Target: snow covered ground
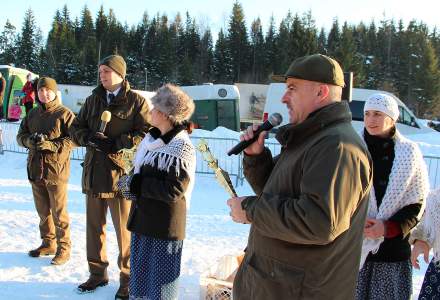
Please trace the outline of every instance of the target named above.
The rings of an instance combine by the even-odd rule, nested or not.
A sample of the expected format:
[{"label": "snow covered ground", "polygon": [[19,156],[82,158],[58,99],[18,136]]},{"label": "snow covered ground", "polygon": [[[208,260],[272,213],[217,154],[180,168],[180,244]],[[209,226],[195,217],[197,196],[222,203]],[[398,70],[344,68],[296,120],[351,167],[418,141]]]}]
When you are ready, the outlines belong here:
[{"label": "snow covered ground", "polygon": [[[81,192],[80,182],[82,169],[78,161],[72,161],[72,169],[69,185],[69,194],[68,209],[71,218],[72,258],[67,264],[60,266],[49,265],[51,257],[31,258],[26,254],[28,250],[39,245],[38,220],[34,207],[31,189],[26,173],[26,155],[7,152],[0,156],[0,299],[112,299],[118,287],[117,248],[116,238],[110,216],[108,218],[107,250],[110,264],[109,268],[110,286],[99,288],[94,294],[78,295],[75,291],[77,285],[87,279],[88,273],[86,256],[85,233],[86,222],[84,196]],[[239,253],[246,245],[249,226],[234,223],[230,220],[229,211],[225,203],[228,197],[226,193],[217,183],[211,175],[197,175],[196,182],[188,218],[187,237],[184,243],[179,299],[199,299],[199,278],[201,273],[205,271],[223,255]],[[439,136],[419,137],[417,141],[425,143],[424,153],[440,156],[440,142]],[[213,133],[197,130],[195,134],[201,136],[237,137],[238,133],[219,128]],[[426,267],[423,262],[421,271],[414,271],[414,295],[418,294]],[[247,195],[253,193],[246,182],[236,189],[239,195]]]}]

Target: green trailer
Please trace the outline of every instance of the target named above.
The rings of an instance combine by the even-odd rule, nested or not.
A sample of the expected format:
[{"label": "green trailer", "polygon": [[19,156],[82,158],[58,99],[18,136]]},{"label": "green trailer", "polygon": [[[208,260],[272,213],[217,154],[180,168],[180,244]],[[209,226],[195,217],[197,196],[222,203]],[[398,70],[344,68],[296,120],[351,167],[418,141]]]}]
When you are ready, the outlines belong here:
[{"label": "green trailer", "polygon": [[20,105],[20,100],[23,95],[22,88],[26,82],[26,78],[27,74],[31,73],[34,78],[38,76],[37,75],[27,70],[20,68],[13,67],[8,65],[0,65],[0,71],[5,79],[6,83],[5,94],[3,100],[3,105],[0,109],[2,109],[4,118],[10,121],[15,121],[19,120],[14,117],[9,116],[10,108],[16,106],[20,107],[21,111],[20,118],[23,118],[25,115],[25,107]]},{"label": "green trailer", "polygon": [[240,130],[239,100],[240,98],[238,88],[234,85],[228,85],[218,84],[216,85],[210,84],[205,85],[189,86],[183,86],[181,87],[190,97],[194,99],[195,105],[195,111],[191,119],[195,123],[197,128],[208,130],[213,130],[220,126],[236,131]]}]

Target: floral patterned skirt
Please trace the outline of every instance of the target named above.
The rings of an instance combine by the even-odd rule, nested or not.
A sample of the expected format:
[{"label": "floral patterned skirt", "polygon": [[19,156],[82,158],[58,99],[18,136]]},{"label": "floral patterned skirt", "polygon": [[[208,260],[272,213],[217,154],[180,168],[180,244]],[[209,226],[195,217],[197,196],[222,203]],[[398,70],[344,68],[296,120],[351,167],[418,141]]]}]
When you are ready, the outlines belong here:
[{"label": "floral patterned skirt", "polygon": [[361,300],[365,299],[372,300],[381,300],[385,299],[406,300],[411,299],[412,291],[412,267],[409,259],[401,262],[378,262],[366,261],[361,271],[360,269],[356,290],[356,299]]},{"label": "floral patterned skirt", "polygon": [[418,299],[425,300],[440,300],[440,266],[432,260],[431,261],[424,276],[424,280],[420,292]]}]

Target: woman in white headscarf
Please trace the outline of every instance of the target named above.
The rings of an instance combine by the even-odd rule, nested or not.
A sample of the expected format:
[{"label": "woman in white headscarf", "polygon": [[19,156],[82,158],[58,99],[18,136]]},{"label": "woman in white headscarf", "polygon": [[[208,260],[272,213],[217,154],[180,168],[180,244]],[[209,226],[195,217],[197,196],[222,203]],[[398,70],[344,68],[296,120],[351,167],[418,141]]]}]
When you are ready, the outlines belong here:
[{"label": "woman in white headscarf", "polygon": [[368,216],[365,225],[360,270],[356,292],[356,299],[410,299],[412,292],[412,269],[410,259],[411,250],[408,241],[408,235],[411,229],[417,224],[422,205],[429,189],[429,185],[426,167],[421,153],[417,145],[400,134],[395,126],[399,116],[398,105],[391,95],[383,93],[371,95],[367,100],[364,109],[364,119],[365,127],[363,136],[373,160],[373,187],[370,193]]}]

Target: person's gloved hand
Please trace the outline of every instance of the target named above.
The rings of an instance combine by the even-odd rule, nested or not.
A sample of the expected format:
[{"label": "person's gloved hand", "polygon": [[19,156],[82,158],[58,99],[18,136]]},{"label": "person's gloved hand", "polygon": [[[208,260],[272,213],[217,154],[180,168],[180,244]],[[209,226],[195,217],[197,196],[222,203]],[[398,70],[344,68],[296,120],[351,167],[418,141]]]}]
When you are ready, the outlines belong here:
[{"label": "person's gloved hand", "polygon": [[130,193],[134,194],[138,199],[141,193],[141,190],[142,176],[138,173],[132,176],[130,184]]},{"label": "person's gloved hand", "polygon": [[36,144],[36,149],[39,151],[43,151],[56,152],[58,151],[58,147],[51,141],[41,141]]},{"label": "person's gloved hand", "polygon": [[114,140],[113,140],[102,133],[101,132],[97,132],[89,138],[89,143],[90,145],[107,154],[116,152],[115,151],[115,144]]}]

